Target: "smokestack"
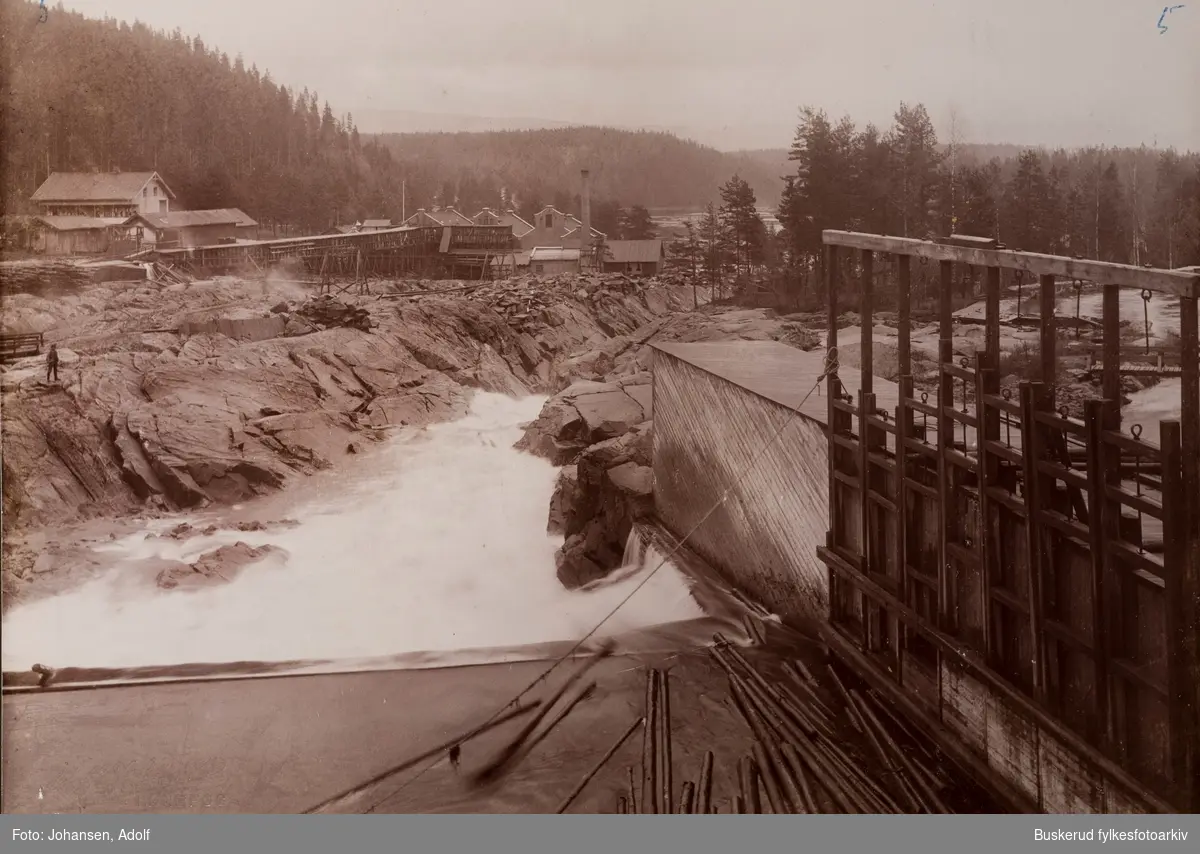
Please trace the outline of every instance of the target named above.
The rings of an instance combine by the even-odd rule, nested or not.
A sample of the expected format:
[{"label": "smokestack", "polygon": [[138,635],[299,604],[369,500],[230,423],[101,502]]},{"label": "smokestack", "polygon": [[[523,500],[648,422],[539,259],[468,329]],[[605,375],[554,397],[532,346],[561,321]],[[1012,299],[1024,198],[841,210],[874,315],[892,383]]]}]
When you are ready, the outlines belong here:
[{"label": "smokestack", "polygon": [[590,208],[590,186],[589,173],[586,169],[581,171],[582,188],[581,193],[581,225],[580,254],[581,268],[588,266],[590,249],[592,249]]}]

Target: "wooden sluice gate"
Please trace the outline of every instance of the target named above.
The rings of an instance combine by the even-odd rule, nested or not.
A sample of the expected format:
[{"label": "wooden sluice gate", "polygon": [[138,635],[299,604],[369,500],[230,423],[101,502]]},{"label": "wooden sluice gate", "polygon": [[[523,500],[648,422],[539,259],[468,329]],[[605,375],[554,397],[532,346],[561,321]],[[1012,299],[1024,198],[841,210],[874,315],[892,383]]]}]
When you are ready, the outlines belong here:
[{"label": "wooden sluice gate", "polygon": [[[1051,812],[1194,812],[1200,809],[1200,338],[1197,319],[1200,277],[1193,272],[1159,270],[1006,250],[993,241],[965,238],[930,241],[826,230],[824,267],[828,301],[828,342],[836,360],[839,312],[858,311],[862,330],[855,396],[844,391],[845,372],[831,376],[827,400],[829,527],[819,555],[828,569],[829,601],[825,639],[861,678],[994,792],[1017,809]],[[1159,442],[1148,441],[1146,426],[1122,420],[1122,370],[1132,361],[1121,349],[1120,292],[1123,287],[1179,301],[1179,364],[1161,375],[1181,384],[1179,416],[1158,424]],[[1100,376],[1100,397],[1073,414],[1059,397],[1061,344],[1055,308],[1058,279],[1088,281],[1103,289],[1101,360],[1088,367]],[[1003,388],[1000,303],[1003,270],[1036,276],[1040,331],[1034,377]],[[912,344],[914,259],[924,269],[935,266],[939,338],[933,389],[915,388]],[[954,276],[969,269],[983,272],[984,346],[968,358],[954,352]],[[880,298],[895,299],[899,399],[885,406],[878,394],[872,331]],[[885,292],[877,282],[885,275],[895,286]]]},{"label": "wooden sluice gate", "polygon": [[326,279],[407,276],[485,278],[496,260],[512,256],[514,239],[508,226],[417,226],[357,233],[314,236],[186,248],[154,250],[144,254],[149,260],[198,273],[212,273],[250,270],[266,271],[282,263],[299,264],[305,272]]}]

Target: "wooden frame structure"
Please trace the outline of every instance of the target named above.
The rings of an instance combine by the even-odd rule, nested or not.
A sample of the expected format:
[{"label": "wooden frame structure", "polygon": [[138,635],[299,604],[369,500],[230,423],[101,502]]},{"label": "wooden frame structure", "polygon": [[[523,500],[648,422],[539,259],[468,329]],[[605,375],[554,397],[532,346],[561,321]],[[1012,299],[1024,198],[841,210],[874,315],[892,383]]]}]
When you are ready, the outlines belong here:
[{"label": "wooden frame structure", "polygon": [[[837,326],[845,267],[856,268],[861,329],[861,389],[857,401],[844,394],[836,373],[829,379],[829,527],[826,546],[817,551],[830,575],[829,645],[1016,809],[1055,812],[1200,811],[1200,334],[1197,321],[1200,275],[1004,250],[988,239],[960,238],[930,241],[837,231],[824,231],[829,341],[836,362]],[[1160,443],[1145,441],[1140,425],[1121,425],[1120,289],[1139,288],[1179,299],[1181,416],[1160,424]],[[1088,280],[1103,287],[1102,399],[1087,402],[1082,420],[1055,405],[1058,333],[1055,317],[1057,276]],[[1035,275],[1041,312],[1038,380],[1002,390],[1000,335],[1001,276],[1004,269]],[[900,402],[892,413],[878,409],[872,389],[875,270],[890,261],[896,265]],[[939,329],[936,388],[917,393],[912,372],[912,259],[938,267]],[[956,265],[982,266],[986,316],[983,348],[971,359],[954,357],[952,301]]]},{"label": "wooden frame structure", "polygon": [[308,273],[320,275],[323,280],[352,277],[356,282],[369,276],[394,277],[417,275],[427,277],[484,278],[489,274],[493,259],[512,255],[515,238],[508,226],[455,226],[405,227],[372,231],[154,251],[148,255],[153,260],[176,267],[209,273],[250,268],[264,270],[284,261],[299,262]]}]

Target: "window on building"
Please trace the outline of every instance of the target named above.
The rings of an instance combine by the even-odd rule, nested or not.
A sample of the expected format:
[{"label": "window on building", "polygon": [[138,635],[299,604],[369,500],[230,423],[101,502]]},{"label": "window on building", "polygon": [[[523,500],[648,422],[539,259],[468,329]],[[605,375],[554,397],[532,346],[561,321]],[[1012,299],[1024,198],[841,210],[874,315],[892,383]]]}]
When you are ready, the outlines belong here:
[{"label": "window on building", "polygon": [[153,189],[153,194],[156,198],[159,194],[159,189],[156,184]]},{"label": "window on building", "polygon": [[143,187],[143,198],[147,197],[148,193],[148,188]]},{"label": "window on building", "polygon": [[544,227],[548,229],[553,227],[553,214],[546,214],[545,219],[545,225]]}]

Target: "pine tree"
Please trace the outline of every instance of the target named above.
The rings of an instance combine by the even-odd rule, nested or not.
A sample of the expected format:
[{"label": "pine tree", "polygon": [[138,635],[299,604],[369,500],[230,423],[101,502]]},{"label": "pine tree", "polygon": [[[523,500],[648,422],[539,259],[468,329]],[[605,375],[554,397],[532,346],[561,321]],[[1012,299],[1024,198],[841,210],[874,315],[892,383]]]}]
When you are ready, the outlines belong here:
[{"label": "pine tree", "polygon": [[735,175],[719,189],[722,202],[719,214],[730,240],[734,264],[739,274],[747,274],[761,257],[763,223],[757,211],[757,202],[752,189],[739,175]]},{"label": "pine tree", "polygon": [[724,293],[724,278],[731,266],[731,239],[725,224],[713,203],[709,203],[706,207],[698,228],[702,247],[702,261],[705,274],[715,299]]},{"label": "pine tree", "polygon": [[892,205],[897,215],[901,236],[922,238],[933,235],[935,207],[934,203],[939,177],[939,167],[942,157],[938,150],[937,136],[924,105],[912,107],[902,103],[895,115],[890,140],[894,161],[892,194]]}]

